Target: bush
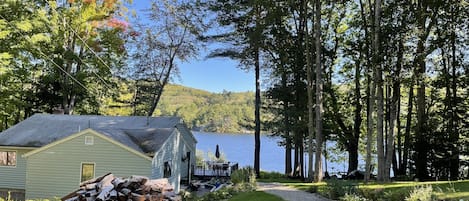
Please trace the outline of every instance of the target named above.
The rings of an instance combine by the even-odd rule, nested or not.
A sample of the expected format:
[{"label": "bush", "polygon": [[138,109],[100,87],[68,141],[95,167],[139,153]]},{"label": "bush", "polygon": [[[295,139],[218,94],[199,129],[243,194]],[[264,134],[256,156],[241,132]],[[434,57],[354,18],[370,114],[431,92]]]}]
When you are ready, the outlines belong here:
[{"label": "bush", "polygon": [[[376,200],[381,200],[381,197],[382,199],[384,189],[380,188],[374,189],[370,189],[364,188],[359,190],[359,194],[363,197],[369,200],[378,201]],[[398,201],[402,201],[404,199],[402,199]]]},{"label": "bush", "polygon": [[183,200],[186,201],[219,201],[226,200],[241,192],[251,192],[255,190],[255,185],[247,182],[246,183],[242,183],[232,186],[228,186],[221,189],[217,191],[208,193],[200,197],[195,197],[191,194],[183,196]]},{"label": "bush", "polygon": [[404,199],[407,201],[436,201],[437,199],[435,193],[434,191],[433,193],[433,189],[431,185],[426,185],[428,186],[418,186],[416,187],[411,191],[409,196]]},{"label": "bush", "polygon": [[260,178],[265,179],[284,179],[289,178],[286,175],[278,172],[267,172],[261,171],[260,174]]},{"label": "bush", "polygon": [[246,168],[242,168],[235,171],[231,174],[231,181],[235,184],[245,183],[249,183],[253,184],[256,183],[256,176],[255,172],[252,167],[244,167]]},{"label": "bush", "polygon": [[409,190],[406,188],[402,188],[400,189],[393,190],[391,191],[385,192],[383,196],[383,200],[390,201],[400,201],[405,200],[405,199],[409,194]]},{"label": "bush", "polygon": [[349,194],[347,193],[339,200],[344,201],[368,201],[368,199],[367,199],[355,194]]},{"label": "bush", "polygon": [[339,198],[344,196],[348,193],[349,194],[356,194],[357,192],[358,186],[355,184],[337,180],[329,180],[328,182],[327,180],[327,185],[325,190],[326,196],[330,198],[331,199],[339,199]]},{"label": "bush", "polygon": [[310,193],[318,193],[319,189],[318,186],[310,186],[306,191]]}]

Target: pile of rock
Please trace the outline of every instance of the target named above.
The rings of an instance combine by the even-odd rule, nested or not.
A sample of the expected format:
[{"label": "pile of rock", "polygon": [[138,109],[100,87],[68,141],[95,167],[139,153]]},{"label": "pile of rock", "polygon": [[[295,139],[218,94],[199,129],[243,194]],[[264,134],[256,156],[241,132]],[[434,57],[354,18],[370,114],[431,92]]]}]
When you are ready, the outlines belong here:
[{"label": "pile of rock", "polygon": [[176,195],[173,190],[173,188],[169,183],[167,179],[157,179],[151,180],[146,177],[140,176],[133,176],[124,179],[117,177],[110,173],[81,183],[79,189],[61,198],[62,201],[92,201],[96,200],[103,201],[148,201],[177,201],[181,200],[180,196]]}]

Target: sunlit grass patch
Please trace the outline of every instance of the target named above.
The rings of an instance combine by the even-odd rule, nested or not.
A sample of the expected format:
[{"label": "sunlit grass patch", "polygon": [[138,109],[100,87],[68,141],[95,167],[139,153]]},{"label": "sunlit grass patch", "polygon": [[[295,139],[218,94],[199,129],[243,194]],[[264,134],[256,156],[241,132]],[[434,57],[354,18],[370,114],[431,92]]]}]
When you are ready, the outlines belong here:
[{"label": "sunlit grass patch", "polygon": [[277,196],[260,191],[254,191],[252,192],[246,192],[240,193],[236,195],[229,199],[229,201],[247,201],[251,200],[260,201],[284,201],[283,199]]},{"label": "sunlit grass patch", "polygon": [[[444,200],[469,200],[469,180],[457,181],[443,181],[421,182],[402,182],[380,183],[374,182],[366,184],[363,182],[342,180],[338,180],[333,184],[328,184],[334,186],[339,185],[348,191],[352,190],[365,195],[366,196],[380,196],[385,195],[398,197],[407,196],[416,186],[422,186],[431,185],[438,198]],[[327,197],[330,193],[326,182],[317,183],[299,182],[281,182],[286,185],[291,186],[300,190],[319,193]],[[351,192],[342,192],[346,194]]]}]

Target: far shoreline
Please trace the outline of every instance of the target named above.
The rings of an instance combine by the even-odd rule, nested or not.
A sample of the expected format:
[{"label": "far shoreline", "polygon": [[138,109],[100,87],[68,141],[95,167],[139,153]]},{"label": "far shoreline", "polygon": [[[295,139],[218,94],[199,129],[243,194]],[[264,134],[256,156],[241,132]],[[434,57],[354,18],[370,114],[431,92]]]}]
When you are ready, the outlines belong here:
[{"label": "far shoreline", "polygon": [[[253,135],[256,133],[252,132],[244,132],[246,133],[240,132],[231,132],[227,133],[217,132],[201,131],[197,130],[191,130],[191,132],[195,132],[202,133],[211,134],[232,135]],[[261,135],[272,136],[271,133],[269,133],[261,132]]]}]

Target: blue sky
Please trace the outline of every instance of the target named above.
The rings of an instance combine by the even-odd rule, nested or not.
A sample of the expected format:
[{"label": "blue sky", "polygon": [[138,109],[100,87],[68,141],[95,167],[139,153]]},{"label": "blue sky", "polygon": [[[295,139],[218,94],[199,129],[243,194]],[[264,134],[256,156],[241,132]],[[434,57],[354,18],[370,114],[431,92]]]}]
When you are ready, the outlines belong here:
[{"label": "blue sky", "polygon": [[[227,58],[219,58],[207,59],[203,58],[210,52],[205,51],[201,51],[197,59],[192,59],[183,63],[179,63],[180,79],[176,78],[173,81],[174,83],[198,89],[219,93],[225,91],[240,92],[255,91],[254,72],[248,72],[238,68],[238,62]],[[134,0],[132,5],[128,5],[129,8],[135,10],[141,18],[143,13],[142,10],[149,8],[149,0]],[[202,49],[214,49],[210,45],[206,48],[200,48]]]},{"label": "blue sky", "polygon": [[205,53],[202,53],[201,59],[195,60],[190,60],[190,61],[179,65],[180,69],[180,74],[181,80],[175,80],[177,84],[179,84],[194,88],[206,90],[212,92],[222,92],[223,90],[235,92],[255,91],[254,73],[252,71],[248,72],[242,70],[237,67],[237,61],[222,58],[208,59],[207,60],[203,59]]}]

